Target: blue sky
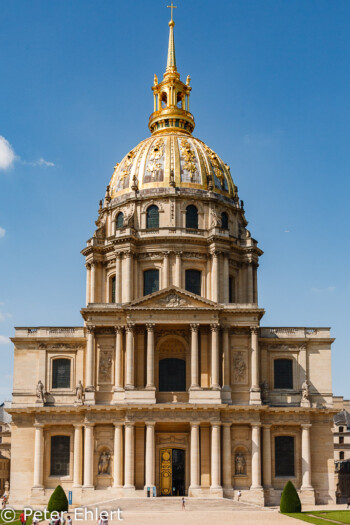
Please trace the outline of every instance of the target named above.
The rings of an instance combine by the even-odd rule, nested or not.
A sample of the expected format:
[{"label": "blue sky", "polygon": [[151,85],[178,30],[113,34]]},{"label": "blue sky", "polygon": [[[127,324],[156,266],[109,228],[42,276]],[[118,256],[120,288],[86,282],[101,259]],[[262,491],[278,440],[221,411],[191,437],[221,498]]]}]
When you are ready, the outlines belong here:
[{"label": "blue sky", "polygon": [[[294,0],[246,0],[242,1],[178,0],[175,12],[175,38],[178,67],[183,79],[190,73],[192,80],[191,108],[196,120],[195,135],[209,144],[229,165],[245,207],[250,230],[265,253],[259,264],[259,304],[266,309],[263,326],[331,326],[333,338],[333,393],[350,397],[348,376],[349,328],[349,256],[350,79],[349,0]],[[151,88],[154,72],[161,76],[165,68],[168,35],[169,1],[56,0],[0,1],[0,98],[0,360],[0,398],[10,398],[14,349],[7,339],[14,333],[13,326],[81,325],[80,311],[85,299],[85,266],[80,252],[93,230],[99,204],[116,163],[149,132],[146,124],[153,105]]]}]

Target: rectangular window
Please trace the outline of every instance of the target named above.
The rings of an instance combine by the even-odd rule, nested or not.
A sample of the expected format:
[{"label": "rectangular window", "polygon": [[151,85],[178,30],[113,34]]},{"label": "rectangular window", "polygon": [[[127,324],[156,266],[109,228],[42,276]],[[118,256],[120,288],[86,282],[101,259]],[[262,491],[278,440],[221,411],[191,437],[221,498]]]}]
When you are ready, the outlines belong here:
[{"label": "rectangular window", "polygon": [[112,277],[111,286],[112,287],[111,292],[111,302],[114,303],[116,302],[116,276]]},{"label": "rectangular window", "polygon": [[344,442],[344,438],[345,437],[341,436],[339,438],[339,444],[343,444]]},{"label": "rectangular window", "polygon": [[50,466],[51,464],[50,473],[51,476],[65,476],[69,475],[70,446],[70,436],[52,436],[51,439],[51,459]]},{"label": "rectangular window", "polygon": [[294,436],[275,436],[275,477],[286,477],[295,475],[294,458]]},{"label": "rectangular window", "polygon": [[188,291],[198,295],[201,295],[201,272],[197,270],[186,270],[185,275],[185,289]]},{"label": "rectangular window", "polygon": [[55,389],[66,388],[70,388],[71,363],[71,359],[54,359],[52,363],[52,388]]},{"label": "rectangular window", "polygon": [[155,292],[159,290],[159,270],[148,270],[144,272],[144,295],[147,295]]},{"label": "rectangular window", "polygon": [[274,389],[293,389],[293,361],[290,359],[276,359],[274,362]]}]

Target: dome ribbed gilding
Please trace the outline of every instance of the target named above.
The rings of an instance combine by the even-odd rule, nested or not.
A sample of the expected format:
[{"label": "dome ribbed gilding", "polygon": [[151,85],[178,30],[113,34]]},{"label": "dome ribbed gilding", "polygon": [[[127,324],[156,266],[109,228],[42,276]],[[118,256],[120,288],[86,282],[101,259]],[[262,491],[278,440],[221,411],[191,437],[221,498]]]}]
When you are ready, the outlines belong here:
[{"label": "dome ribbed gilding", "polygon": [[230,173],[230,169],[215,152],[200,140],[187,134],[175,133],[164,133],[152,136],[141,142],[126,155],[121,162],[116,165],[110,183],[110,194],[112,199],[136,189],[140,190],[173,186],[183,188],[210,190],[231,197],[235,197],[235,187]]}]

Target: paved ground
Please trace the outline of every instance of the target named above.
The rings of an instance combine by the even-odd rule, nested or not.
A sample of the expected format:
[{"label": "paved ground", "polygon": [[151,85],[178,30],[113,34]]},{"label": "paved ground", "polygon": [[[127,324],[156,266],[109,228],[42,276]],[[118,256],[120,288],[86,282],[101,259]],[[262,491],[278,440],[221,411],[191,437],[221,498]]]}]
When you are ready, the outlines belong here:
[{"label": "paved ground", "polygon": [[[99,507],[99,511],[104,510],[108,511],[120,509],[120,516],[125,524],[136,525],[221,525],[229,524],[246,525],[292,525],[299,523],[294,520],[279,514],[276,509],[262,508],[257,506],[234,502],[227,500],[199,499],[194,500],[186,499],[186,511],[181,510],[181,498],[132,499],[123,499],[125,498],[105,503]],[[97,519],[87,519],[81,515],[82,520],[75,520],[74,525],[81,523],[88,525],[97,524]],[[118,517],[116,513],[114,519],[109,521],[109,525],[118,524]],[[96,507],[90,505],[89,510],[96,512]]]}]

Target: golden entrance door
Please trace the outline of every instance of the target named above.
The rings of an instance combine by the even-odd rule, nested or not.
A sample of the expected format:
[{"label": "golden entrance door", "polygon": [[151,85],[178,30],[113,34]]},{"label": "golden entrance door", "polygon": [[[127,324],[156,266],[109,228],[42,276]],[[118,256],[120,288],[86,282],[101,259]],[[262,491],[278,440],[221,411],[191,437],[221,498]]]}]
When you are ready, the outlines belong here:
[{"label": "golden entrance door", "polygon": [[172,451],[171,447],[166,449],[161,449],[160,452],[160,496],[172,496]]}]

